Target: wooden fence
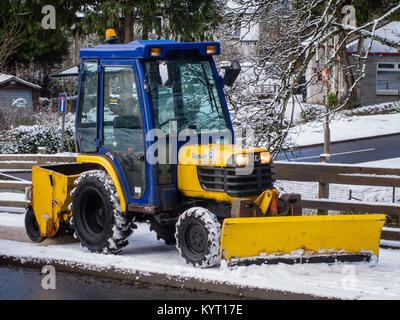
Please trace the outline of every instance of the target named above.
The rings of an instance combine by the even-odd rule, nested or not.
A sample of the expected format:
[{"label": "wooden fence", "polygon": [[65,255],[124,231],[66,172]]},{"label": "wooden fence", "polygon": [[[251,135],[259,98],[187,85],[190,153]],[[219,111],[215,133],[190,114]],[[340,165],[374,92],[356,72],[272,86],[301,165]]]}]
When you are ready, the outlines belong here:
[{"label": "wooden fence", "polygon": [[[32,166],[59,163],[70,163],[75,161],[76,157],[73,155],[48,155],[44,154],[42,155],[38,154],[36,155],[0,155],[0,193],[16,191],[24,192],[26,187],[31,187],[31,182],[25,177],[30,177]],[[14,199],[0,199],[0,207],[6,207],[25,208],[25,200],[19,200],[12,198]]]},{"label": "wooden fence", "polygon": [[395,188],[400,188],[400,163],[399,169],[391,168],[366,167],[354,165],[331,164],[319,163],[304,163],[274,162],[275,180],[303,182],[315,182],[326,185],[333,184],[364,186],[389,187],[393,190],[393,202],[371,202],[352,200],[338,200],[328,199],[328,193],[323,194],[319,193],[320,199],[316,199],[308,198],[303,195],[302,204],[304,208],[324,210],[333,210],[349,212],[380,213],[395,215],[400,215],[400,202],[394,203]]}]

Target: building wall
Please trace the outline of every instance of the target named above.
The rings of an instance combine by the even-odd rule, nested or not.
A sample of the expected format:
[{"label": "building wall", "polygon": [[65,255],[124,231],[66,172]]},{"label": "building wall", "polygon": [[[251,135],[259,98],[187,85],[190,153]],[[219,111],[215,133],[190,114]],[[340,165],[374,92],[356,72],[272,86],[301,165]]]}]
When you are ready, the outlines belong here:
[{"label": "building wall", "polygon": [[26,99],[30,107],[37,104],[39,99],[39,91],[28,86],[19,83],[11,84],[10,83],[0,87],[0,104],[5,105],[11,105],[13,100],[18,98],[22,98]]},{"label": "building wall", "polygon": [[[378,104],[387,102],[398,101],[400,100],[400,89],[398,94],[387,94],[377,93],[377,64],[380,63],[390,62],[400,64],[400,56],[378,55],[370,55],[367,60],[364,79],[361,82],[359,94],[360,100],[355,102],[363,106]],[[317,70],[320,70],[324,62],[324,51],[322,47],[319,51],[319,64],[314,58],[309,64],[306,71],[306,77],[307,81],[313,79],[307,87],[307,102],[314,104],[323,104],[326,88],[322,86],[320,79],[316,75]],[[346,89],[342,73],[340,71],[339,78],[339,82],[338,84],[341,92],[344,93]],[[400,71],[398,75],[391,77],[399,82],[398,87],[400,88]],[[354,65],[354,59],[350,56],[349,58],[350,64]],[[334,92],[334,88],[331,86],[330,92]]]},{"label": "building wall", "polygon": [[[381,56],[376,55],[372,55],[367,58],[366,71],[365,78],[362,80],[360,88],[360,102],[361,106],[372,105],[386,102],[399,101],[400,99],[400,95],[389,95],[377,94],[377,63],[388,62],[395,62],[400,63],[400,56],[389,56],[385,55]],[[400,84],[400,72],[399,74],[398,80]],[[352,59],[349,60],[352,62]]]}]

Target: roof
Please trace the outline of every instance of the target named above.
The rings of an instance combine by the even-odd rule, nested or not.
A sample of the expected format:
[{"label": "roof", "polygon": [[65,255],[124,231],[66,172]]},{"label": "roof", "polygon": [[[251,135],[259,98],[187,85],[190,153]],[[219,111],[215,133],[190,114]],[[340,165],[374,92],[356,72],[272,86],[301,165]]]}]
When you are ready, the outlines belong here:
[{"label": "roof", "polygon": [[77,64],[76,66],[70,67],[69,68],[62,71],[58,73],[50,75],[50,77],[64,77],[79,76],[79,67]]},{"label": "roof", "polygon": [[164,58],[169,50],[198,50],[201,55],[208,56],[210,55],[206,53],[206,46],[211,45],[216,45],[216,55],[220,54],[220,42],[178,42],[170,40],[141,40],[139,41],[134,41],[127,44],[108,44],[102,45],[92,48],[85,48],[80,51],[80,58],[111,58],[109,59],[118,58],[151,58],[150,53],[150,48],[155,47],[161,48],[161,56],[156,58]]},{"label": "roof", "polygon": [[0,73],[0,86],[6,83],[11,81],[15,81],[38,90],[42,88],[41,87],[37,85],[19,78],[15,76],[11,75],[4,74]]},{"label": "roof", "polygon": [[[394,21],[389,23],[388,23],[381,27],[376,30],[375,34],[390,41],[398,42],[400,43],[400,21]],[[373,40],[371,49],[370,54],[395,55],[400,54],[399,50],[384,44],[376,40]],[[347,45],[347,52],[352,53],[357,52],[358,40],[354,40]],[[363,50],[366,51],[370,44],[370,39],[363,39]]]}]

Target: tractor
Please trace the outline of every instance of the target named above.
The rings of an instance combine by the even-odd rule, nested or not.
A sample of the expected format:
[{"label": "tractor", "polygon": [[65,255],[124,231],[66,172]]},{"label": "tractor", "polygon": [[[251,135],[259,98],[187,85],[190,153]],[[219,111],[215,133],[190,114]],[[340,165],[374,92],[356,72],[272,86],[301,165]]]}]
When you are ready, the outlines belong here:
[{"label": "tractor", "polygon": [[28,202],[25,217],[26,234],[36,243],[71,231],[85,249],[91,252],[113,254],[120,252],[128,243],[128,239],[139,223],[146,222],[166,245],[175,245],[181,257],[190,265],[202,268],[214,266],[222,259],[231,264],[280,262],[288,257],[301,262],[348,260],[359,261],[378,255],[380,234],[386,215],[362,215],[302,216],[301,197],[294,194],[280,195],[274,184],[272,156],[265,148],[243,148],[237,144],[224,93],[224,86],[232,86],[240,71],[240,63],[236,61],[218,71],[213,57],[221,51],[219,42],[177,42],[169,40],[147,40],[121,44],[116,41],[80,50],[79,92],[76,113],[76,136],[79,152],[74,163],[36,166],[32,170],[32,187],[27,193]]}]

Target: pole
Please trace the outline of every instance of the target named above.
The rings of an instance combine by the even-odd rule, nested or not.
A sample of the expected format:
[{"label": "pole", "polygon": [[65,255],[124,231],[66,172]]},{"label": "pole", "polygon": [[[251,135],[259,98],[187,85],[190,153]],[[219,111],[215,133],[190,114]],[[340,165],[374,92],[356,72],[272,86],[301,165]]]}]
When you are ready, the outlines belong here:
[{"label": "pole", "polygon": [[[324,162],[326,163],[330,161],[330,139],[329,116],[329,78],[327,75],[325,98],[325,110],[324,133],[324,154],[320,155],[320,162]],[[319,182],[318,191],[318,198],[325,198],[325,199],[329,198],[329,184],[324,182]],[[329,44],[327,39],[325,46],[325,67],[328,71],[328,65],[327,65],[329,58]],[[319,209],[317,213],[319,215],[328,215],[328,210]],[[326,23],[328,23],[328,16],[326,16]]]},{"label": "pole", "polygon": [[[329,117],[329,77],[327,77],[326,89],[325,104],[325,112],[324,135],[324,154],[330,154],[330,138]],[[329,58],[329,46],[328,39],[325,44],[325,60],[326,68],[328,71],[328,67],[327,65]],[[328,16],[326,16],[326,22],[328,22]]]},{"label": "pole", "polygon": [[59,150],[59,152],[63,152],[64,151],[65,133],[65,117],[67,102],[67,95],[65,94],[60,94],[59,103],[59,112],[63,113],[62,114],[61,134],[61,144]]},{"label": "pole", "polygon": [[63,112],[62,115],[61,137],[61,141],[60,152],[63,152],[64,151],[64,147],[65,135],[64,136],[65,130],[65,112]]}]

